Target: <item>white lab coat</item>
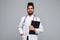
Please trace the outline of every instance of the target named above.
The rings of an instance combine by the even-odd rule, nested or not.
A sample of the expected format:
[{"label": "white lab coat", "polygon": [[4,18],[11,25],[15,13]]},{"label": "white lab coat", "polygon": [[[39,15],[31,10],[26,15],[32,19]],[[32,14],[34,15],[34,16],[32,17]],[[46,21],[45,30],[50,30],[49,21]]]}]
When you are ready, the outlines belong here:
[{"label": "white lab coat", "polygon": [[[36,16],[35,18],[33,14],[31,17],[28,14],[27,17],[25,16],[21,18],[21,20],[18,27],[18,29],[20,34],[23,34],[24,33],[24,35],[20,37],[22,37],[22,40],[26,40],[28,35],[29,36],[29,40],[38,40],[38,35],[29,34],[29,27],[31,25],[31,21],[33,20],[33,16],[35,21],[40,21],[39,17]],[[43,29],[42,23],[41,22],[39,28],[36,29],[35,32],[39,34],[41,32],[45,31]],[[26,21],[23,23],[24,20]],[[36,20],[36,18],[38,19]],[[24,24],[24,25],[23,25]]]}]

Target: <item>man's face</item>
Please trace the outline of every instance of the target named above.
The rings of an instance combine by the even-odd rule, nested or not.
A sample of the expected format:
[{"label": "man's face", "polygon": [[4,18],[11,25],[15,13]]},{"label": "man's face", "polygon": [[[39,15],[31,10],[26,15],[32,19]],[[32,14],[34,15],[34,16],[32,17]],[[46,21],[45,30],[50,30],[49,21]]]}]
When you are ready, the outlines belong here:
[{"label": "man's face", "polygon": [[28,15],[32,15],[34,11],[34,10],[33,6],[28,6],[27,10],[28,14]]}]

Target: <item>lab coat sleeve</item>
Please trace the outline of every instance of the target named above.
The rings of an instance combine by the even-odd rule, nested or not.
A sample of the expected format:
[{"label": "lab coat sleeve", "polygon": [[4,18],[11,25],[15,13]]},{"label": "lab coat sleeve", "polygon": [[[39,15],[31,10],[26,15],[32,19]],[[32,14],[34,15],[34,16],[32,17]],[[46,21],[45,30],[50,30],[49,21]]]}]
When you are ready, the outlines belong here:
[{"label": "lab coat sleeve", "polygon": [[18,30],[20,34],[23,34],[23,19],[22,17],[18,26]]},{"label": "lab coat sleeve", "polygon": [[[41,22],[40,23],[39,28],[37,28],[36,27],[35,32],[39,34],[39,33],[44,32],[43,26]],[[37,17],[37,21],[40,21],[39,17],[38,19]]]}]

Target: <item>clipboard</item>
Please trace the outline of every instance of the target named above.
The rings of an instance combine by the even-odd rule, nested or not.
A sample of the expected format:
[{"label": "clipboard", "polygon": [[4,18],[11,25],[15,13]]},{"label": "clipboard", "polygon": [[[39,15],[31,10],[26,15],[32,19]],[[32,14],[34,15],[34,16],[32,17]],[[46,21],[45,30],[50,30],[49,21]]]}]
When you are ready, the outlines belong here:
[{"label": "clipboard", "polygon": [[[36,21],[32,20],[31,23],[31,25],[35,28],[39,28],[40,22],[41,21]],[[29,34],[33,34],[36,35],[38,34],[34,32],[36,31],[30,30],[29,29]]]}]

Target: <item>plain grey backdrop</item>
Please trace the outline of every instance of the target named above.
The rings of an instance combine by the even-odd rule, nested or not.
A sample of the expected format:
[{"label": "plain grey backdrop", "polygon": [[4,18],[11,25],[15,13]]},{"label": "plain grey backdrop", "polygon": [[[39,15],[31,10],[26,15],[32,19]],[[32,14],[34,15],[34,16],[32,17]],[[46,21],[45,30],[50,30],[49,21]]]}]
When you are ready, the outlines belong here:
[{"label": "plain grey backdrop", "polygon": [[27,14],[27,9],[26,11],[27,5],[28,2],[33,2],[35,6],[35,14],[40,17],[42,23],[44,28],[44,32],[40,34],[39,34],[38,38],[39,36],[39,40],[60,40],[60,0],[0,0],[0,40],[21,40],[21,38],[17,29],[17,28],[19,24],[20,20],[21,17]]}]

